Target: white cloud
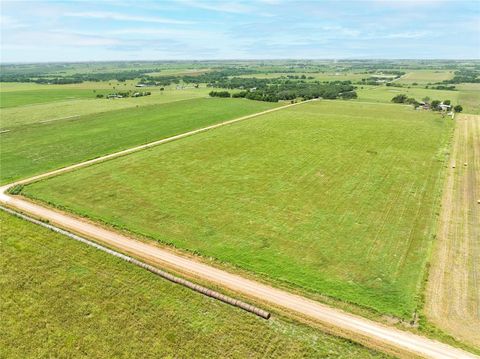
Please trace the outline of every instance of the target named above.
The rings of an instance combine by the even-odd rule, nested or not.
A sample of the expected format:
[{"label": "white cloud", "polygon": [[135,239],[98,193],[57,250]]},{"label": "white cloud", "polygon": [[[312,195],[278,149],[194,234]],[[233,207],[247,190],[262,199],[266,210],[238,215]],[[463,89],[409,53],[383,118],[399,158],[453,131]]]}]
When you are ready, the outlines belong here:
[{"label": "white cloud", "polygon": [[112,12],[94,11],[89,12],[69,12],[65,14],[65,16],[72,17],[90,18],[101,19],[108,19],[122,21],[150,22],[151,23],[174,24],[193,24],[193,22],[189,21],[180,20],[156,17],[130,15],[119,13]]},{"label": "white cloud", "polygon": [[222,1],[211,3],[203,1],[178,0],[178,3],[188,6],[192,7],[211,11],[233,13],[248,13],[254,11],[252,7],[239,2],[224,2]]},{"label": "white cloud", "polygon": [[9,29],[16,29],[23,28],[27,27],[27,25],[22,23],[15,19],[11,17],[3,15],[0,15],[0,27],[2,30]]}]

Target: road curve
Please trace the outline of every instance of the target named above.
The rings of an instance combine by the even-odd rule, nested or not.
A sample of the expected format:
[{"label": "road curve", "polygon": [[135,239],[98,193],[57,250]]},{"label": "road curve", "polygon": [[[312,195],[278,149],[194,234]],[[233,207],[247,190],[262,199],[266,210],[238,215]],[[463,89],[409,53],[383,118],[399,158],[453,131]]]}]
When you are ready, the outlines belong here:
[{"label": "road curve", "polygon": [[49,221],[49,223],[82,235],[134,256],[162,266],[168,267],[191,276],[197,277],[241,294],[298,314],[309,319],[317,321],[336,332],[357,341],[379,343],[383,347],[410,354],[430,358],[480,358],[472,354],[437,341],[394,328],[357,316],[339,310],[290,292],[270,286],[183,256],[153,244],[143,242],[95,224],[23,199],[7,194],[7,189],[15,185],[27,183],[102,161],[121,156],[143,149],[232,123],[295,105],[295,104],[266,111],[182,134],[84,162],[0,187],[0,203],[35,217]]}]

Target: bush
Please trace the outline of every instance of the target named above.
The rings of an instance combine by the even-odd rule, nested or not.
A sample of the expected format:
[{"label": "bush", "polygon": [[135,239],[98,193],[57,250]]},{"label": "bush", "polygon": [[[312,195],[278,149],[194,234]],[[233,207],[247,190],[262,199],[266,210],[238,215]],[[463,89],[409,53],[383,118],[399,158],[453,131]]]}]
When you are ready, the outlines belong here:
[{"label": "bush", "polygon": [[396,103],[405,103],[407,101],[408,97],[404,94],[400,94],[392,98],[391,102]]},{"label": "bush", "polygon": [[211,91],[209,94],[209,96],[214,97],[218,97],[227,98],[231,97],[231,96],[230,92],[226,91]]},{"label": "bush", "polygon": [[461,105],[457,105],[454,107],[454,111],[458,113],[462,112],[463,111],[463,107]]}]

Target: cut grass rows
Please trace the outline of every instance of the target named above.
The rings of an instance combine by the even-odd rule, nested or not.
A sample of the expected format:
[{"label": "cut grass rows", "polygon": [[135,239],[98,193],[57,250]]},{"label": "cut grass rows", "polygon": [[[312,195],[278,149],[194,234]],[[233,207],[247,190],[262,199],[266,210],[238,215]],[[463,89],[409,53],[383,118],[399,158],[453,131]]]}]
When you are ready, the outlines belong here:
[{"label": "cut grass rows", "polygon": [[376,358],[385,356],[345,340],[326,335],[314,329],[278,318],[267,321],[159,278],[152,274],[94,249],[0,211],[0,270],[0,314],[0,356],[12,358],[67,357],[123,358],[142,357],[230,357],[234,358],[275,357]]},{"label": "cut grass rows", "polygon": [[198,135],[26,186],[24,194],[92,218],[238,267],[277,282],[309,292],[323,294],[389,314],[410,319],[419,304],[419,296],[427,256],[434,234],[432,224],[448,140],[453,122],[430,112],[416,112],[405,106],[378,106],[353,102],[324,102],[305,104]]},{"label": "cut grass rows", "polygon": [[1,183],[6,183],[110,153],[210,125],[216,123],[255,113],[278,106],[277,104],[239,99],[226,99],[202,98],[157,105],[113,111],[53,122],[32,124],[15,128],[9,132],[1,134],[2,154],[0,158],[1,176]]}]

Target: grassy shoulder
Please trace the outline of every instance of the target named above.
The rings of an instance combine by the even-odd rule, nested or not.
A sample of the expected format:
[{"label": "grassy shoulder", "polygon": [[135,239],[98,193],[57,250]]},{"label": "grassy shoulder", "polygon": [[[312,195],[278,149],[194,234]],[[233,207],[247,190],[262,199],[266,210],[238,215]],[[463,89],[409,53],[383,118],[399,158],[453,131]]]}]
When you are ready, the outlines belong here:
[{"label": "grassy shoulder", "polygon": [[452,122],[430,112],[419,113],[406,106],[386,105],[378,106],[353,102],[325,101],[306,104],[260,117],[254,120],[223,128],[26,186],[23,194],[153,239],[227,263],[277,282],[293,286],[305,291],[329,296],[409,320],[419,306],[423,275],[434,232],[433,220],[447,142],[452,128]]},{"label": "grassy shoulder", "polygon": [[0,211],[0,223],[1,229],[0,246],[2,253],[0,260],[1,276],[0,307],[2,315],[0,323],[0,355],[11,358],[24,358],[49,356],[62,357],[193,357],[277,357],[378,358],[385,356],[347,341],[324,334],[312,328],[277,318],[267,321],[159,278],[152,274],[94,249]]},{"label": "grassy shoulder", "polygon": [[41,173],[92,158],[202,127],[269,109],[280,105],[270,103],[236,99],[224,99],[202,98],[164,104],[112,111],[59,121],[33,124],[16,128],[6,133],[2,133],[2,154],[0,158],[1,174],[1,183],[6,183],[18,179]]}]

